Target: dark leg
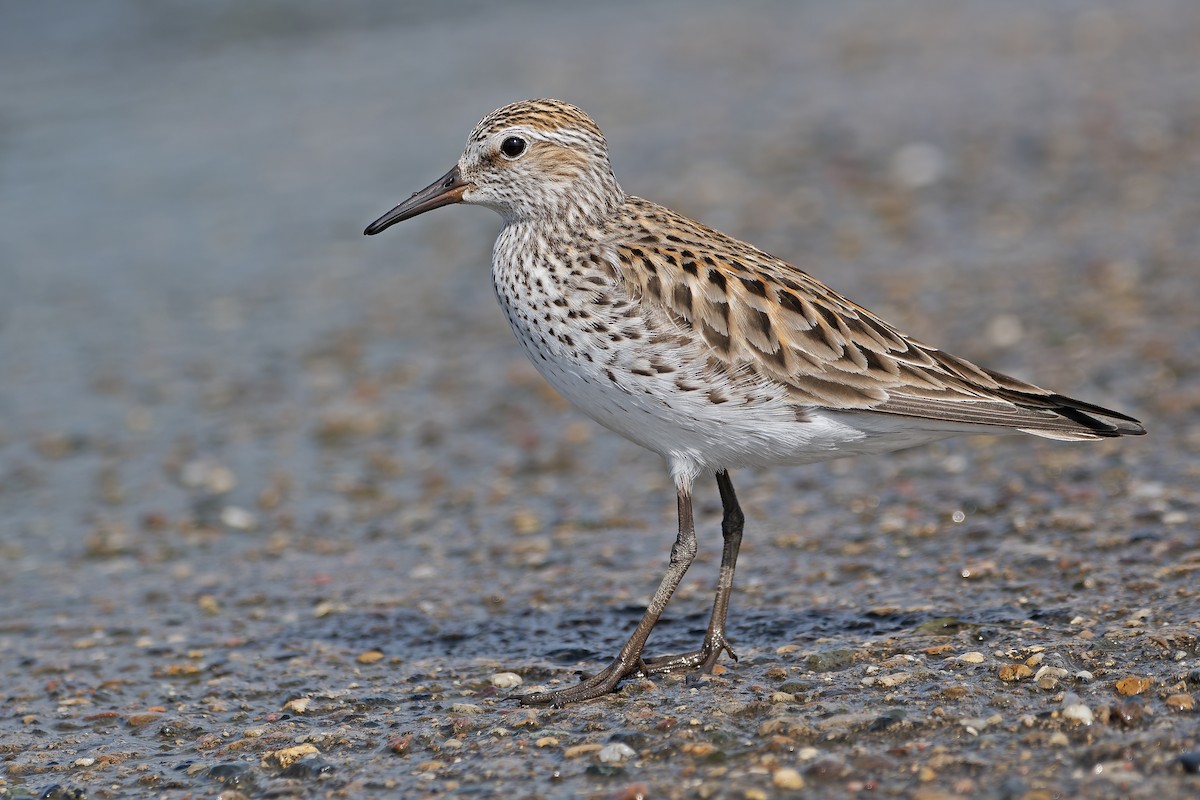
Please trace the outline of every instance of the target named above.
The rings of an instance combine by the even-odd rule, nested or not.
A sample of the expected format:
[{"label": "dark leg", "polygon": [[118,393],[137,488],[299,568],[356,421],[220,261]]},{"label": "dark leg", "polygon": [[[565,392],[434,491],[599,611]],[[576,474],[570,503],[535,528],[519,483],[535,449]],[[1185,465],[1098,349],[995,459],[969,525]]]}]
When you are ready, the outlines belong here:
[{"label": "dark leg", "polygon": [[730,648],[725,635],[725,625],[736,562],[742,538],[744,518],[727,471],[722,471],[715,474],[723,506],[722,529],[724,544],[717,588],[709,624],[703,644],[699,650],[677,655],[655,657],[644,661],[643,673],[652,674],[699,667],[702,673],[710,673],[723,650],[736,661],[737,657]]},{"label": "dark leg", "polygon": [[600,672],[572,686],[560,690],[532,693],[519,698],[523,704],[546,704],[556,706],[596,698],[611,692],[622,678],[644,671],[642,652],[647,639],[683,576],[694,559],[697,547],[690,494],[681,490],[678,494],[678,535],[671,552],[669,567],[640,622],[613,662]]}]

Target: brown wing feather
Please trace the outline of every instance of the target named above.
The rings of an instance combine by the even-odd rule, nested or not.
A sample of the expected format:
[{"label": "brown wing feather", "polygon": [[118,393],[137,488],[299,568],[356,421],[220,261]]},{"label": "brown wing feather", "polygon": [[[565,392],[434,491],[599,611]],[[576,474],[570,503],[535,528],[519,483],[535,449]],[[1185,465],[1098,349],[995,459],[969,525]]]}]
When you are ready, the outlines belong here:
[{"label": "brown wing feather", "polygon": [[1131,417],[1069,398],[983,368],[909,338],[862,307],[844,298],[798,268],[748,245],[642,199],[629,196],[627,203],[635,213],[633,228],[614,232],[618,267],[644,300],[661,305],[681,325],[700,335],[717,358],[732,368],[751,369],[787,387],[799,406],[882,412],[965,425],[1013,428],[1053,438],[1088,439],[1145,432]]}]

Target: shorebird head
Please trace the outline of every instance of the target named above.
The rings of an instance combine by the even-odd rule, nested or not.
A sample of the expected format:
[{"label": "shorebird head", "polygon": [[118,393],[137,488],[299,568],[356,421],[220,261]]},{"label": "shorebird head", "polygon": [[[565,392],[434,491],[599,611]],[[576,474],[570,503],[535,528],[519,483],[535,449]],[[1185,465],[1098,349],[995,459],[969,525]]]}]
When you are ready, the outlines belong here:
[{"label": "shorebird head", "polygon": [[441,206],[456,203],[481,205],[497,211],[507,223],[526,221],[554,222],[570,226],[585,225],[604,216],[625,199],[612,171],[605,140],[597,124],[578,107],[557,100],[542,99],[513,103],[488,114],[475,127],[456,166],[432,184],[418,192],[367,227],[366,235],[377,234],[391,225]]}]

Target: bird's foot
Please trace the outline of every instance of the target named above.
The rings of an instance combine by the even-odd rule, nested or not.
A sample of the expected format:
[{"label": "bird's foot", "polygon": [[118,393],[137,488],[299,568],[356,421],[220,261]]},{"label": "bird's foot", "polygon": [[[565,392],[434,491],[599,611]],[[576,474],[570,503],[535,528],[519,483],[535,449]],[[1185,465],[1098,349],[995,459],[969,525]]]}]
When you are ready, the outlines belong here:
[{"label": "bird's foot", "polygon": [[701,647],[697,650],[680,654],[653,657],[644,660],[640,670],[642,674],[648,675],[668,673],[683,670],[695,670],[702,674],[711,674],[722,652],[727,653],[735,662],[739,659],[724,637],[723,632],[706,637]]},{"label": "bird's foot", "polygon": [[619,657],[604,669],[594,675],[583,677],[579,683],[562,689],[530,693],[517,698],[522,705],[548,705],[554,707],[559,707],[572,703],[595,699],[613,692],[622,679],[631,675],[646,674],[646,669],[641,659],[625,660]]}]

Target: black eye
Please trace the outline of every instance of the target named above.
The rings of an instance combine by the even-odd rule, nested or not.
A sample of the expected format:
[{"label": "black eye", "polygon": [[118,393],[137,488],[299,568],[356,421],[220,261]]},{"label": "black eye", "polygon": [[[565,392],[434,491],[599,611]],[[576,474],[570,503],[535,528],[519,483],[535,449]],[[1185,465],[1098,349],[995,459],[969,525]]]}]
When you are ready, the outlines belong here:
[{"label": "black eye", "polygon": [[525,151],[527,146],[525,140],[515,136],[510,136],[503,141],[500,148],[502,154],[508,158],[513,159],[517,158]]}]

